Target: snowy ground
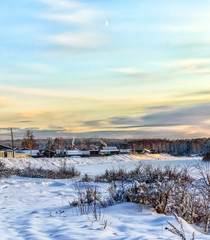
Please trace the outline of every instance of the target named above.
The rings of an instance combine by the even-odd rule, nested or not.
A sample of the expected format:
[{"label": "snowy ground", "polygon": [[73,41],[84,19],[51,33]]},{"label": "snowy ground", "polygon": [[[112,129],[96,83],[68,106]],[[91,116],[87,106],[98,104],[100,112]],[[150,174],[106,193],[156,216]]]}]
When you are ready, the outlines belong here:
[{"label": "snowy ground", "polygon": [[201,157],[176,157],[166,154],[146,154],[144,155],[119,155],[104,157],[92,157],[82,158],[78,157],[66,158],[36,158],[38,159],[30,158],[0,158],[0,161],[5,163],[7,167],[14,167],[23,168],[29,166],[39,168],[41,167],[45,169],[58,169],[65,163],[67,167],[74,166],[83,173],[88,173],[92,175],[103,173],[105,169],[109,169],[121,167],[125,167],[129,169],[135,168],[139,163],[139,162],[143,162],[155,165],[166,166],[166,165],[179,166],[188,166],[197,164],[201,162]]},{"label": "snowy ground", "polygon": [[[14,240],[19,239],[38,240],[57,239],[62,240],[85,239],[140,239],[149,240],[156,239],[175,240],[179,240],[164,229],[167,225],[166,220],[176,224],[174,217],[157,214],[150,208],[141,207],[133,203],[127,203],[119,204],[103,209],[98,221],[94,221],[91,213],[88,215],[81,215],[70,207],[68,202],[73,200],[75,196],[75,180],[32,179],[28,178],[13,177],[9,179],[1,179],[0,184],[0,240]],[[108,168],[123,166],[130,169],[135,167],[140,161],[144,161],[159,165],[169,165],[176,166],[181,165],[190,166],[196,164],[201,163],[200,158],[177,158],[167,155],[126,156],[116,156],[101,158],[66,159],[67,165],[74,165],[82,174],[87,172],[93,175],[104,172]],[[29,163],[35,167],[54,168],[59,168],[63,160],[59,159],[0,159],[0,161],[4,161],[7,165],[13,167],[17,165],[21,167],[28,166]],[[184,222],[184,227],[189,238],[194,231],[196,240],[210,239],[210,236],[202,234],[194,229],[196,228]],[[107,184],[96,184],[106,196],[107,193]],[[104,227],[107,221],[107,225],[104,230]]]}]

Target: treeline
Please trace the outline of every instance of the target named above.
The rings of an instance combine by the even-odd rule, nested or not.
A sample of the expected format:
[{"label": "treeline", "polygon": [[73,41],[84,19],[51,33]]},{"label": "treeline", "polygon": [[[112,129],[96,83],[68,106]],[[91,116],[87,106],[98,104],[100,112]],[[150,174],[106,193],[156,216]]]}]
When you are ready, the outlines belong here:
[{"label": "treeline", "polygon": [[158,153],[168,153],[172,155],[179,156],[183,156],[183,155],[187,156],[194,155],[203,155],[209,152],[210,152],[210,138],[200,138],[196,139],[180,139],[176,140],[162,139],[143,139],[129,140],[127,143],[130,148],[135,149],[143,149],[143,148],[155,150]]}]

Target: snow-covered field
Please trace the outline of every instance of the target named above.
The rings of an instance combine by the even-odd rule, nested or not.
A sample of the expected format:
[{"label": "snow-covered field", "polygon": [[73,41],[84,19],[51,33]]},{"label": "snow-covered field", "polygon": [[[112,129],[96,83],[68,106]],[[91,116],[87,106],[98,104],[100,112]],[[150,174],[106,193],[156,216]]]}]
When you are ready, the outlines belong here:
[{"label": "snow-covered field", "polygon": [[[167,225],[166,220],[176,225],[175,217],[156,213],[149,207],[140,206],[133,203],[123,203],[111,206],[103,209],[98,220],[94,220],[92,214],[82,215],[69,206],[69,202],[73,200],[76,195],[75,191],[77,179],[54,180],[50,179],[33,179],[27,178],[13,177],[9,179],[2,179],[0,182],[0,240],[9,239],[14,240],[19,239],[38,240],[57,239],[62,240],[85,239],[142,239],[146,240],[159,239],[171,240],[180,239],[164,229]],[[169,165],[174,166],[191,166],[197,164],[203,164],[200,158],[180,158],[167,155],[144,155],[138,156],[122,155],[117,156],[94,158],[71,158],[65,159],[67,166],[73,166],[83,174],[88,173],[93,176],[97,174],[102,173],[107,169],[122,167],[129,169],[136,167],[140,161],[163,166]],[[58,169],[63,163],[64,159],[6,159],[2,158],[0,161],[5,162],[8,167],[18,167],[23,168],[28,166],[29,164],[34,167],[42,167],[46,169]],[[195,232],[195,240],[210,239],[210,236],[201,233],[184,221],[184,227],[189,240],[193,232]],[[107,193],[107,183],[96,183],[105,196]]]},{"label": "snow-covered field", "polygon": [[201,162],[201,157],[176,157],[166,154],[147,154],[143,155],[116,155],[105,157],[92,157],[82,158],[78,157],[64,158],[0,158],[0,161],[5,163],[7,167],[17,167],[21,169],[29,166],[37,168],[43,167],[41,168],[46,169],[55,169],[53,170],[59,169],[65,163],[67,167],[74,166],[82,173],[88,173],[92,175],[103,173],[107,169],[122,167],[126,167],[126,169],[130,169],[134,168],[141,162],[149,163],[150,164],[164,166],[168,165],[175,166],[188,166],[197,164]]}]

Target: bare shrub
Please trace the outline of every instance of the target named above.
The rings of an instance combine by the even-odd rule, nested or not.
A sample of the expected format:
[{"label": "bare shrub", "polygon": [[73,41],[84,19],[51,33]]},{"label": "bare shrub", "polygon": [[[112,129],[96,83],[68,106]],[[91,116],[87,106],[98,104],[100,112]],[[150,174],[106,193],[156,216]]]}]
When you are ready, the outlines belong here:
[{"label": "bare shrub", "polygon": [[9,178],[11,175],[11,173],[9,169],[7,167],[6,169],[6,164],[0,161],[0,178],[4,178],[2,177],[7,178]]},{"label": "bare shrub", "polygon": [[198,165],[197,168],[202,178],[200,179],[203,181],[199,181],[198,189],[200,194],[201,195],[200,200],[202,203],[202,207],[200,210],[201,213],[198,215],[201,216],[201,220],[203,220],[205,224],[204,231],[205,232],[207,233],[209,231],[210,217],[210,163],[207,163],[207,164],[200,166],[202,165]]},{"label": "bare shrub", "polygon": [[81,215],[86,214],[93,213],[94,219],[97,220],[100,218],[101,214],[101,208],[100,204],[101,200],[101,192],[96,186],[92,186],[87,184],[83,184],[81,189],[81,185],[77,185],[76,188],[77,196],[72,202],[68,202],[71,207],[76,207],[77,212],[81,213],[79,214]]},{"label": "bare shrub", "polygon": [[103,223],[103,228],[106,229],[107,227],[107,223],[108,223],[106,219],[103,221],[104,225]]},{"label": "bare shrub", "polygon": [[40,168],[32,168],[30,165],[29,167],[22,169],[11,169],[11,174],[23,177],[37,178],[41,178],[60,179],[64,179],[76,177],[80,176],[80,174],[74,167],[66,168],[62,168],[58,170],[51,170]]},{"label": "bare shrub", "polygon": [[210,162],[210,152],[209,152],[205,154],[204,153],[203,160],[203,161],[208,162]]},{"label": "bare shrub", "polygon": [[148,205],[152,205],[155,210],[159,213],[168,214],[174,212],[185,220],[190,223],[194,223],[202,227],[204,221],[204,217],[205,211],[202,209],[206,206],[204,200],[197,190],[193,185],[186,186],[182,185],[175,181],[169,181],[165,180],[161,182],[152,183],[148,184],[144,183],[139,183],[137,182],[128,188],[131,201],[136,203]]},{"label": "bare shrub", "polygon": [[110,170],[106,170],[104,174],[96,176],[95,178],[95,182],[108,182],[119,181],[124,182],[122,181],[127,180],[128,176],[128,174],[125,169],[121,168],[120,168],[116,170],[114,169]]},{"label": "bare shrub", "polygon": [[[173,213],[174,216],[176,220],[180,227],[180,229],[179,229],[171,223],[167,221],[167,223],[171,226],[169,227],[165,227],[165,231],[166,230],[181,238],[183,240],[187,240],[185,232],[183,225],[182,220],[181,221],[175,213]],[[193,232],[192,237],[190,240],[195,240],[195,235]]]},{"label": "bare shrub", "polygon": [[186,168],[175,168],[177,167],[172,168],[168,166],[167,166],[163,168],[159,167],[154,167],[151,165],[139,164],[139,166],[135,169],[130,171],[126,171],[126,169],[121,168],[117,170],[111,169],[113,170],[106,170],[104,174],[96,176],[95,179],[96,182],[110,182],[121,181],[123,186],[124,181],[125,182],[132,182],[136,180],[139,182],[152,183],[165,180],[169,181],[173,180],[176,181],[178,180],[180,184],[184,184],[187,182],[191,183],[193,180],[189,174],[188,173],[188,169]]},{"label": "bare shrub", "polygon": [[[113,181],[108,188],[110,198],[110,202],[135,202],[135,203],[153,206],[157,213],[170,214],[173,212],[191,224],[195,224],[203,228],[205,232],[208,232],[210,210],[209,205],[210,201],[209,193],[210,189],[209,184],[209,170],[200,169],[202,178],[203,179],[195,180],[189,175],[187,168],[171,168],[167,167],[163,168],[153,168],[147,165],[148,166],[141,166],[130,172],[123,172],[126,174],[123,179],[129,180],[122,185],[119,181]],[[133,179],[132,184],[130,179]]]},{"label": "bare shrub", "polygon": [[81,180],[83,182],[92,182],[93,180],[87,173],[85,174],[84,175]]}]

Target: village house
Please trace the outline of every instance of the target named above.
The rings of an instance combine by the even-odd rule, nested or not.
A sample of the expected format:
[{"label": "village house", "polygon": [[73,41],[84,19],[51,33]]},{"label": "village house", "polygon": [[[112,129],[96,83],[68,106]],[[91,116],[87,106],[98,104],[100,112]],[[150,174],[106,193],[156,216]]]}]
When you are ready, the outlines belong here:
[{"label": "village house", "polygon": [[10,156],[10,152],[12,154],[13,153],[13,149],[10,147],[2,145],[0,145],[0,157],[4,157],[2,158],[7,157],[8,157],[9,154]]},{"label": "village house", "polygon": [[132,150],[130,149],[120,149],[120,154],[131,154],[132,152]]},{"label": "village house", "polygon": [[89,157],[90,155],[90,151],[84,151],[77,149],[73,149],[75,150],[66,150],[65,153],[67,157],[71,157],[75,156],[82,157]]},{"label": "village house", "polygon": [[119,154],[119,149],[118,151],[117,147],[104,147],[102,148],[104,149],[100,150],[100,154],[102,155],[106,155]]}]

